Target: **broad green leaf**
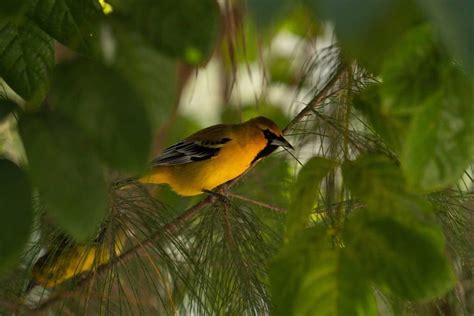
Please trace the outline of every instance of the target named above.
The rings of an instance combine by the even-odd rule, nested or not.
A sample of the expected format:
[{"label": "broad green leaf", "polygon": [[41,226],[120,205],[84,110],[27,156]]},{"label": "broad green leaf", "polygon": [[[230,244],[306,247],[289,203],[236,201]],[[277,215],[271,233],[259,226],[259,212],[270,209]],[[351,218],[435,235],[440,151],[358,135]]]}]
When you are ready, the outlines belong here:
[{"label": "broad green leaf", "polygon": [[381,85],[382,111],[389,116],[412,113],[420,108],[427,99],[434,93],[440,89],[446,79],[446,72],[451,68],[450,61],[439,45],[433,38],[433,33],[430,25],[424,24],[409,31],[397,44],[396,48],[389,53],[382,67],[382,72],[383,84]]},{"label": "broad green leaf", "polygon": [[375,303],[367,277],[358,270],[358,265],[354,264],[355,253],[351,253],[344,249],[332,246],[331,238],[319,227],[304,230],[290,243],[284,246],[273,262],[270,268],[270,273],[272,300],[274,304],[273,315],[318,315],[323,316],[328,315],[377,315]]},{"label": "broad green leaf", "polygon": [[156,50],[149,46],[139,35],[123,30],[117,30],[117,45],[116,58],[113,65],[123,76],[144,100],[150,120],[155,128],[159,126],[167,120],[171,114],[171,110],[177,99],[177,66],[176,62],[161,54]]},{"label": "broad green leaf", "polygon": [[428,300],[436,298],[444,294],[454,286],[454,275],[445,252],[444,236],[442,230],[433,223],[419,222],[412,216],[405,214],[405,218],[394,219],[390,214],[381,215],[375,210],[370,213],[361,212],[351,219],[346,228],[346,244],[348,248],[357,253],[357,264],[374,283],[384,291],[402,298],[412,300]]},{"label": "broad green leaf", "polygon": [[82,240],[92,236],[96,231],[104,216],[107,205],[107,188],[105,182],[103,169],[93,150],[85,140],[80,131],[75,125],[64,117],[54,113],[40,113],[42,114],[23,116],[19,123],[19,128],[29,163],[29,171],[32,182],[38,189],[47,211],[63,229],[77,239]]},{"label": "broad green leaf", "polygon": [[57,67],[52,88],[50,103],[59,111],[65,114],[82,128],[96,148],[101,158],[108,162],[113,167],[125,171],[136,173],[142,172],[147,167],[151,145],[151,139],[152,133],[149,120],[144,102],[132,85],[115,70],[92,62],[81,61],[71,64],[64,64]]},{"label": "broad green leaf", "polygon": [[470,73],[474,77],[474,38],[473,33],[474,29],[473,22],[474,2],[470,0],[453,0],[449,1],[435,0],[417,0],[420,6],[432,21],[433,25],[441,35],[448,49],[450,49],[466,68]]},{"label": "broad green leaf", "polygon": [[371,210],[375,212],[403,218],[407,214],[414,214],[420,218],[429,218],[432,214],[430,213],[431,207],[425,198],[412,193],[407,190],[403,174],[399,167],[396,163],[381,155],[365,155],[360,157],[354,162],[347,161],[342,165],[342,170],[345,183],[354,195],[362,200],[367,206]]},{"label": "broad green leaf", "polygon": [[159,49],[164,53],[170,56],[180,58],[191,64],[198,64],[208,59],[214,47],[217,37],[220,17],[219,8],[215,0],[163,0],[159,1],[151,0],[136,1],[134,9],[132,12],[132,20],[131,24],[139,31]]},{"label": "broad green leaf", "polygon": [[[367,206],[368,211],[361,211],[354,217],[349,219],[344,236],[344,240],[347,247],[358,254],[357,261],[361,269],[365,269],[367,275],[381,288],[403,298],[421,300],[433,298],[446,292],[453,284],[453,278],[451,268],[444,252],[444,238],[441,230],[435,223],[434,214],[430,212],[430,204],[422,197],[409,192],[405,187],[405,182],[400,168],[386,157],[374,155],[360,156],[355,162],[345,162],[342,167],[345,184],[348,186],[355,198],[361,199]],[[430,262],[430,267],[426,267],[426,262]]]},{"label": "broad green leaf", "polygon": [[5,97],[0,95],[0,123],[5,119],[11,114],[20,109],[17,104],[13,101]]},{"label": "broad green leaf", "polygon": [[96,47],[99,34],[99,25],[100,19],[103,15],[98,0],[32,0],[29,5],[27,14],[37,25],[54,38],[65,45],[73,49],[78,49],[85,52],[91,53],[98,49]]},{"label": "broad green leaf", "polygon": [[442,90],[432,96],[414,118],[408,131],[401,158],[401,163],[409,185],[416,190],[431,191],[442,189],[454,185],[468,167],[474,160],[474,90],[471,82],[458,73],[452,77],[450,82],[446,82]]},{"label": "broad green leaf", "polygon": [[28,1],[26,0],[2,0],[0,3],[0,17],[4,18],[5,17],[13,17],[17,16],[22,12],[25,7],[25,6]]},{"label": "broad green leaf", "polygon": [[290,199],[290,205],[287,219],[288,219],[286,235],[287,239],[291,239],[307,225],[310,214],[315,205],[319,194],[319,185],[323,178],[337,165],[336,162],[320,157],[313,157],[306,163],[300,171]]},{"label": "broad green leaf", "polygon": [[0,182],[0,204],[1,208],[0,215],[0,271],[6,268],[18,259],[29,238],[33,221],[33,214],[30,185],[26,176],[20,168],[10,161],[5,159],[0,159],[0,172],[2,179]]},{"label": "broad green leaf", "polygon": [[329,20],[334,23],[337,37],[341,44],[351,56],[355,57],[368,66],[372,71],[378,71],[380,63],[383,59],[384,55],[404,32],[420,20],[419,13],[417,9],[410,0],[370,0],[366,1],[346,0],[342,1],[326,0],[304,0],[312,6],[316,15],[322,19]]},{"label": "broad green leaf", "polygon": [[411,187],[423,191],[430,191],[442,189],[456,182],[474,158],[474,124],[472,120],[474,114],[473,83],[450,59],[433,37],[431,27],[424,25],[408,33],[389,59],[385,62],[382,73],[383,80],[382,93],[383,112],[392,117],[399,114],[409,115],[410,123],[407,127],[405,140],[402,146],[401,155],[402,168]]},{"label": "broad green leaf", "polygon": [[15,22],[0,22],[0,75],[16,93],[32,104],[38,104],[43,100],[49,88],[51,71],[54,65],[54,52],[52,40],[49,36],[34,24],[26,20]]}]

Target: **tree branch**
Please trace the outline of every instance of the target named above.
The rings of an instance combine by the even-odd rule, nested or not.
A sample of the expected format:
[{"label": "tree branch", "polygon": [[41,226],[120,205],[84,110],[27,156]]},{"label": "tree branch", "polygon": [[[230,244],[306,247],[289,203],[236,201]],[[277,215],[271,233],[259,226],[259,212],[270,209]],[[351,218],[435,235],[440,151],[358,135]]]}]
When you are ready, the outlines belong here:
[{"label": "tree branch", "polygon": [[230,192],[228,192],[227,195],[241,200],[247,202],[251,203],[255,205],[269,209],[279,213],[283,213],[287,212],[287,209],[276,206],[271,205],[266,203],[251,199],[247,197],[243,196]]}]

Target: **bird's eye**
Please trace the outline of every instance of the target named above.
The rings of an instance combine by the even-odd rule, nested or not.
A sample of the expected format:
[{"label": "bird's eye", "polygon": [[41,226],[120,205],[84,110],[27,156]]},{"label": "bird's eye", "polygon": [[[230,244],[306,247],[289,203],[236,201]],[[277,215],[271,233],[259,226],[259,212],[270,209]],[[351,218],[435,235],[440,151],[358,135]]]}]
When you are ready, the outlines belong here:
[{"label": "bird's eye", "polygon": [[266,130],[263,130],[264,135],[266,139],[272,139],[276,138],[275,134],[270,131],[269,129],[264,129]]}]

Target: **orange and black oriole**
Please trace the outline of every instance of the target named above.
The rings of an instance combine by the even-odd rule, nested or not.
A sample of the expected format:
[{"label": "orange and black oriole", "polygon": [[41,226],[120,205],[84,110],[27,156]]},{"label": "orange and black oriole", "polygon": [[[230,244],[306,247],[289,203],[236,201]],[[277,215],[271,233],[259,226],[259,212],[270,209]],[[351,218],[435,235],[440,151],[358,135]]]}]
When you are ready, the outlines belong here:
[{"label": "orange and black oriole", "polygon": [[[137,180],[146,184],[168,184],[177,193],[183,196],[197,195],[212,189],[241,175],[254,163],[271,153],[280,146],[293,149],[287,140],[283,137],[282,132],[274,122],[267,118],[260,116],[239,124],[218,124],[199,131],[186,138],[182,141],[167,148],[151,162],[151,171]],[[121,186],[131,181],[131,178],[117,182],[116,186]]]}]

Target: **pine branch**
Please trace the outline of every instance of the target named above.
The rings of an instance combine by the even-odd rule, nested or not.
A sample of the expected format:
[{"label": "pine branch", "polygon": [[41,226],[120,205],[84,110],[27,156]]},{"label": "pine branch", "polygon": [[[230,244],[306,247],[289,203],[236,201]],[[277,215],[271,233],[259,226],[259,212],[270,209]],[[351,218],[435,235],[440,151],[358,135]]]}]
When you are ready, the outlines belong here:
[{"label": "pine branch", "polygon": [[334,87],[335,83],[339,81],[339,80],[345,72],[346,68],[346,65],[342,63],[339,63],[332,77],[326,83],[322,88],[310,101],[303,110],[300,111],[287,125],[283,130],[283,133],[291,129],[294,125],[300,121],[305,117],[313,112],[314,108],[320,105],[326,98],[328,92]]},{"label": "pine branch", "polygon": [[90,274],[85,277],[71,290],[60,292],[50,297],[39,305],[30,311],[34,313],[39,313],[44,311],[55,303],[78,292],[91,281],[94,277],[107,271],[115,264],[119,262],[124,263],[128,261],[136,255],[142,253],[147,247],[151,246],[158,237],[166,233],[176,232],[180,225],[190,221],[203,208],[213,203],[216,198],[213,196],[208,196],[190,208],[188,210],[171,222],[167,224],[161,229],[153,234],[148,238],[132,247],[106,264],[97,268],[96,272]]}]

